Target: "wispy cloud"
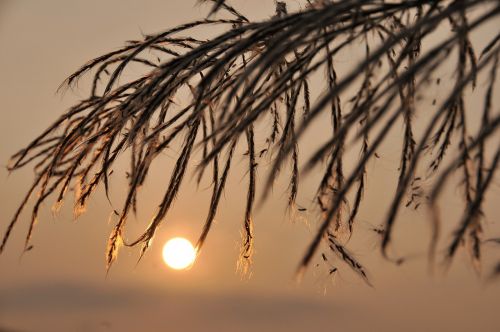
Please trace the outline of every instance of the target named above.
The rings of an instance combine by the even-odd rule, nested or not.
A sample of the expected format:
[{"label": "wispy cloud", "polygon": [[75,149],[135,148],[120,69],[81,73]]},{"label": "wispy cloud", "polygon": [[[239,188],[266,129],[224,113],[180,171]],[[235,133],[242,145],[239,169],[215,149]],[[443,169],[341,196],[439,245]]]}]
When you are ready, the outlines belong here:
[{"label": "wispy cloud", "polygon": [[106,287],[83,284],[62,282],[49,284],[38,284],[15,288],[1,290],[0,307],[0,322],[6,321],[6,326],[17,326],[32,330],[35,326],[37,331],[58,331],[71,326],[75,328],[92,331],[134,331],[145,328],[149,331],[162,330],[169,327],[175,330],[190,331],[211,330],[224,331],[280,331],[286,326],[288,331],[301,331],[311,324],[326,326],[340,316],[340,310],[328,302],[306,298],[277,295],[262,296],[262,294],[198,294],[194,292],[166,291],[162,289],[144,288]]}]

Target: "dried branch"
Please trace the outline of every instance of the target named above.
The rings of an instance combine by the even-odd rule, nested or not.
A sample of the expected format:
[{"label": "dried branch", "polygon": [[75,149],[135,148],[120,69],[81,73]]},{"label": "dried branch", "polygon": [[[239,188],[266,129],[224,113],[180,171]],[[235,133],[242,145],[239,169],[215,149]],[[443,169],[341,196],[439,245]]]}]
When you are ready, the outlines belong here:
[{"label": "dried branch", "polygon": [[[262,186],[264,199],[286,163],[290,161],[288,208],[295,209],[300,186],[299,177],[319,167],[323,173],[314,201],[319,211],[319,228],[298,269],[306,268],[322,244],[369,283],[365,269],[345,248],[354,232],[369,174],[367,165],[379,155],[375,152],[388,140],[390,130],[402,126],[401,155],[394,197],[389,207],[381,239],[383,255],[400,264],[402,259],[388,254],[398,211],[404,206],[417,208],[426,194],[420,186],[422,165],[427,165],[426,183],[430,185],[428,201],[433,211],[433,231],[430,253],[435,254],[439,237],[438,197],[456,169],[461,171],[465,210],[446,255],[449,261],[464,242],[475,262],[479,264],[482,241],[482,205],[498,166],[500,117],[493,103],[500,51],[499,34],[496,30],[478,58],[472,34],[500,16],[500,4],[492,0],[467,0],[442,2],[426,0],[394,1],[308,1],[304,10],[288,13],[285,2],[276,2],[275,16],[260,22],[251,21],[225,1],[212,0],[213,4],[208,18],[186,24],[128,43],[122,48],[99,57],[85,64],[64,82],[60,89],[73,86],[83,74],[93,73],[90,96],[67,111],[54,124],[12,157],[9,170],[14,171],[32,163],[36,179],[7,227],[0,248],[2,252],[31,196],[37,192],[25,245],[28,251],[41,204],[50,196],[56,195],[55,210],[60,207],[69,189],[75,188],[75,215],[82,213],[96,188],[102,184],[108,196],[114,164],[129,150],[128,191],[116,224],[109,238],[106,259],[108,269],[115,260],[121,245],[142,246],[141,257],[146,251],[173,204],[195,154],[201,153],[202,162],[196,167],[198,184],[208,173],[204,170],[211,168],[212,197],[206,220],[197,245],[199,251],[206,240],[217,212],[236,148],[246,136],[249,178],[239,263],[242,272],[248,272],[254,247],[253,212],[256,197],[258,160],[266,155],[271,161],[268,177]],[[125,233],[127,219],[138,203],[138,193],[155,159],[175,142],[180,142],[181,149],[164,194],[149,225],[137,239],[129,241]],[[465,89],[474,86],[486,76],[487,84],[480,132],[471,133],[470,118],[476,111],[467,109]],[[331,117],[331,131],[320,133],[319,145],[301,167],[299,148],[307,130],[326,113]],[[438,74],[445,64],[454,64],[454,83],[450,90],[443,89],[443,101],[428,109],[418,101],[429,88],[439,88]],[[336,62],[339,55],[355,44],[364,48],[364,58],[342,74]],[[223,27],[226,31],[206,40],[196,38],[196,28]],[[144,68],[144,76],[123,83],[117,79],[132,66]],[[345,154],[356,144],[360,144],[360,158],[353,166],[346,167]],[[326,74],[324,86],[318,87],[310,81],[322,72]],[[192,94],[188,105],[178,105],[176,96]],[[418,121],[424,121],[423,130],[416,130]],[[232,18],[216,18],[221,13]],[[428,46],[430,38],[439,41]],[[265,134],[259,129],[267,123]]]}]

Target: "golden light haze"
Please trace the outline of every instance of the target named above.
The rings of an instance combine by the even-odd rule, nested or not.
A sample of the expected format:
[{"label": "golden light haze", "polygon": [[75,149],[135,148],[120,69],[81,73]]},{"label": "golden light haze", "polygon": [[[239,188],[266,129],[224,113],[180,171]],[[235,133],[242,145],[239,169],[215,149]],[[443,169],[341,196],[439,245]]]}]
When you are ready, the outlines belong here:
[{"label": "golden light haze", "polygon": [[[378,153],[383,157],[372,165],[360,223],[367,227],[353,239],[352,250],[368,268],[374,288],[370,288],[345,268],[332,280],[324,267],[311,266],[301,284],[293,281],[295,269],[316,228],[315,220],[307,212],[290,216],[286,212],[286,185],[275,184],[272,195],[254,215],[256,248],[252,277],[245,281],[235,273],[245,196],[241,186],[246,183],[243,158],[236,164],[223,198],[215,224],[200,255],[190,270],[179,272],[166,268],[162,260],[162,247],[167,240],[179,234],[190,239],[197,239],[204,221],[210,195],[204,183],[197,189],[195,180],[186,178],[180,194],[149,251],[136,267],[139,250],[124,248],[107,277],[103,260],[107,237],[112,228],[111,208],[101,189],[91,201],[86,212],[75,222],[72,216],[72,202],[66,201],[58,215],[52,215],[50,203],[44,206],[33,239],[34,249],[21,256],[29,212],[24,214],[0,260],[0,331],[137,331],[302,331],[306,330],[365,331],[500,331],[500,283],[482,281],[471,268],[466,255],[458,255],[447,273],[438,268],[431,276],[421,241],[428,242],[429,229],[426,211],[402,211],[394,246],[397,251],[407,253],[413,259],[398,268],[379,256],[377,236],[368,231],[368,225],[379,226],[395,189],[400,145],[387,145]],[[88,60],[120,46],[127,41],[205,16],[208,8],[189,0],[77,0],[0,0],[0,163],[5,167],[9,158],[54,121],[58,115],[86,95],[88,80],[83,80],[76,89],[62,95],[54,93],[64,79]],[[136,236],[147,224],[167,183],[176,150],[161,156],[141,192],[138,216],[130,220],[127,235]],[[3,166],[0,170],[0,233],[4,229],[33,179],[30,167],[9,175]],[[493,234],[500,234],[500,184],[497,179],[486,202],[487,226]],[[274,12],[273,0],[232,1],[249,17],[270,17]],[[445,219],[458,220],[463,208],[459,190],[451,186],[443,198]],[[128,166],[123,162],[115,171],[112,186],[112,202],[119,205],[126,189],[123,174]],[[299,202],[306,207],[320,175],[313,173],[303,180]],[[485,265],[498,260],[498,250],[485,259]],[[339,62],[349,64],[355,56],[343,55]],[[443,231],[443,242],[453,229],[453,224]],[[476,39],[480,43],[487,39],[486,29]],[[319,122],[310,138],[323,129]],[[471,103],[482,103],[482,95],[478,96]],[[444,73],[444,82],[454,74]],[[498,92],[494,104],[500,105]],[[479,81],[478,90],[485,89]]]}]

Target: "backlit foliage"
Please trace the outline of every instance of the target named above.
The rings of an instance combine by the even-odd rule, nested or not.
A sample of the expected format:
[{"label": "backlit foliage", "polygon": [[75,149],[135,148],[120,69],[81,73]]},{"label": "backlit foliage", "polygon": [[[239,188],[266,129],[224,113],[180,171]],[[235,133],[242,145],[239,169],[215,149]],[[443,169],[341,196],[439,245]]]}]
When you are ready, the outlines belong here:
[{"label": "backlit foliage", "polygon": [[[109,238],[107,250],[107,267],[111,267],[121,245],[140,246],[142,256],[171,208],[196,152],[202,154],[202,162],[197,167],[197,178],[211,177],[212,193],[209,210],[196,247],[202,248],[213,223],[238,145],[246,145],[248,163],[246,209],[242,219],[242,237],[239,268],[248,273],[254,247],[253,214],[258,182],[267,194],[280,170],[290,165],[288,204],[291,209],[301,209],[295,203],[299,187],[299,178],[313,169],[321,169],[323,175],[314,198],[319,214],[319,227],[300,264],[299,271],[308,266],[315,254],[321,253],[323,260],[340,259],[368,282],[365,269],[346,247],[356,227],[368,175],[367,166],[393,127],[402,127],[401,139],[390,143],[401,147],[397,186],[382,229],[375,230],[381,235],[381,251],[384,256],[399,264],[405,259],[388,254],[398,213],[404,207],[417,209],[421,204],[431,207],[433,228],[429,257],[435,257],[441,222],[437,200],[447,182],[458,175],[465,208],[445,253],[448,262],[461,246],[467,248],[475,264],[479,264],[484,240],[482,204],[493,181],[500,157],[499,131],[500,112],[493,103],[500,51],[500,24],[489,34],[486,48],[476,49],[470,36],[486,24],[500,20],[500,2],[491,0],[419,1],[336,1],[320,0],[303,2],[301,10],[289,13],[285,2],[276,2],[276,14],[264,21],[252,21],[226,2],[218,0],[212,3],[209,17],[126,43],[123,47],[88,62],[65,81],[62,88],[73,86],[82,75],[92,73],[93,79],[90,95],[67,111],[48,129],[13,156],[9,171],[31,164],[35,171],[35,180],[8,226],[0,248],[2,252],[30,196],[36,196],[25,244],[27,251],[41,204],[50,196],[56,197],[56,210],[70,188],[75,188],[75,215],[81,214],[98,185],[103,185],[107,193],[110,185],[109,176],[118,160],[129,150],[128,194],[118,214],[118,220]],[[125,239],[124,232],[130,213],[136,208],[138,188],[144,183],[151,165],[174,141],[181,142],[169,183],[148,226],[137,239]],[[326,113],[331,119],[331,131],[322,133],[325,143],[299,163],[299,144],[313,121]],[[453,66],[452,89],[443,89],[440,99],[424,109],[417,101],[426,90],[440,88],[439,70],[444,66]],[[339,74],[335,58],[352,45],[362,45],[361,60],[346,73]],[[477,85],[485,86],[482,105],[466,108],[466,94]],[[257,181],[258,160],[267,155],[272,162],[266,178]],[[345,152],[353,146],[360,147],[359,159],[352,168],[344,165]],[[143,66],[143,75],[127,81],[118,79],[132,66]],[[196,37],[200,27],[219,27],[224,30],[207,39]],[[319,92],[313,93],[311,79],[319,75],[325,78]],[[469,125],[471,117],[481,118],[480,130],[472,131]],[[270,129],[264,138],[254,129],[261,123],[266,123]],[[415,129],[416,115],[425,111],[425,116],[419,130]],[[178,105],[178,95],[190,95],[188,104]],[[421,184],[423,178],[431,186],[424,189]]]}]

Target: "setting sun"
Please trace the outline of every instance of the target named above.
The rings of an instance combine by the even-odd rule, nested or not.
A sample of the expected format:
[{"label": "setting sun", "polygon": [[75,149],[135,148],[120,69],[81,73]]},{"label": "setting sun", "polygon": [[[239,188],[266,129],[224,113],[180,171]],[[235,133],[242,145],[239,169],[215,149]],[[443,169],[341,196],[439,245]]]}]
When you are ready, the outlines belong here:
[{"label": "setting sun", "polygon": [[196,257],[196,251],[191,242],[184,238],[179,237],[168,240],[164,246],[162,253],[164,262],[170,267],[174,269],[179,270],[185,269],[189,267],[193,264]]}]

